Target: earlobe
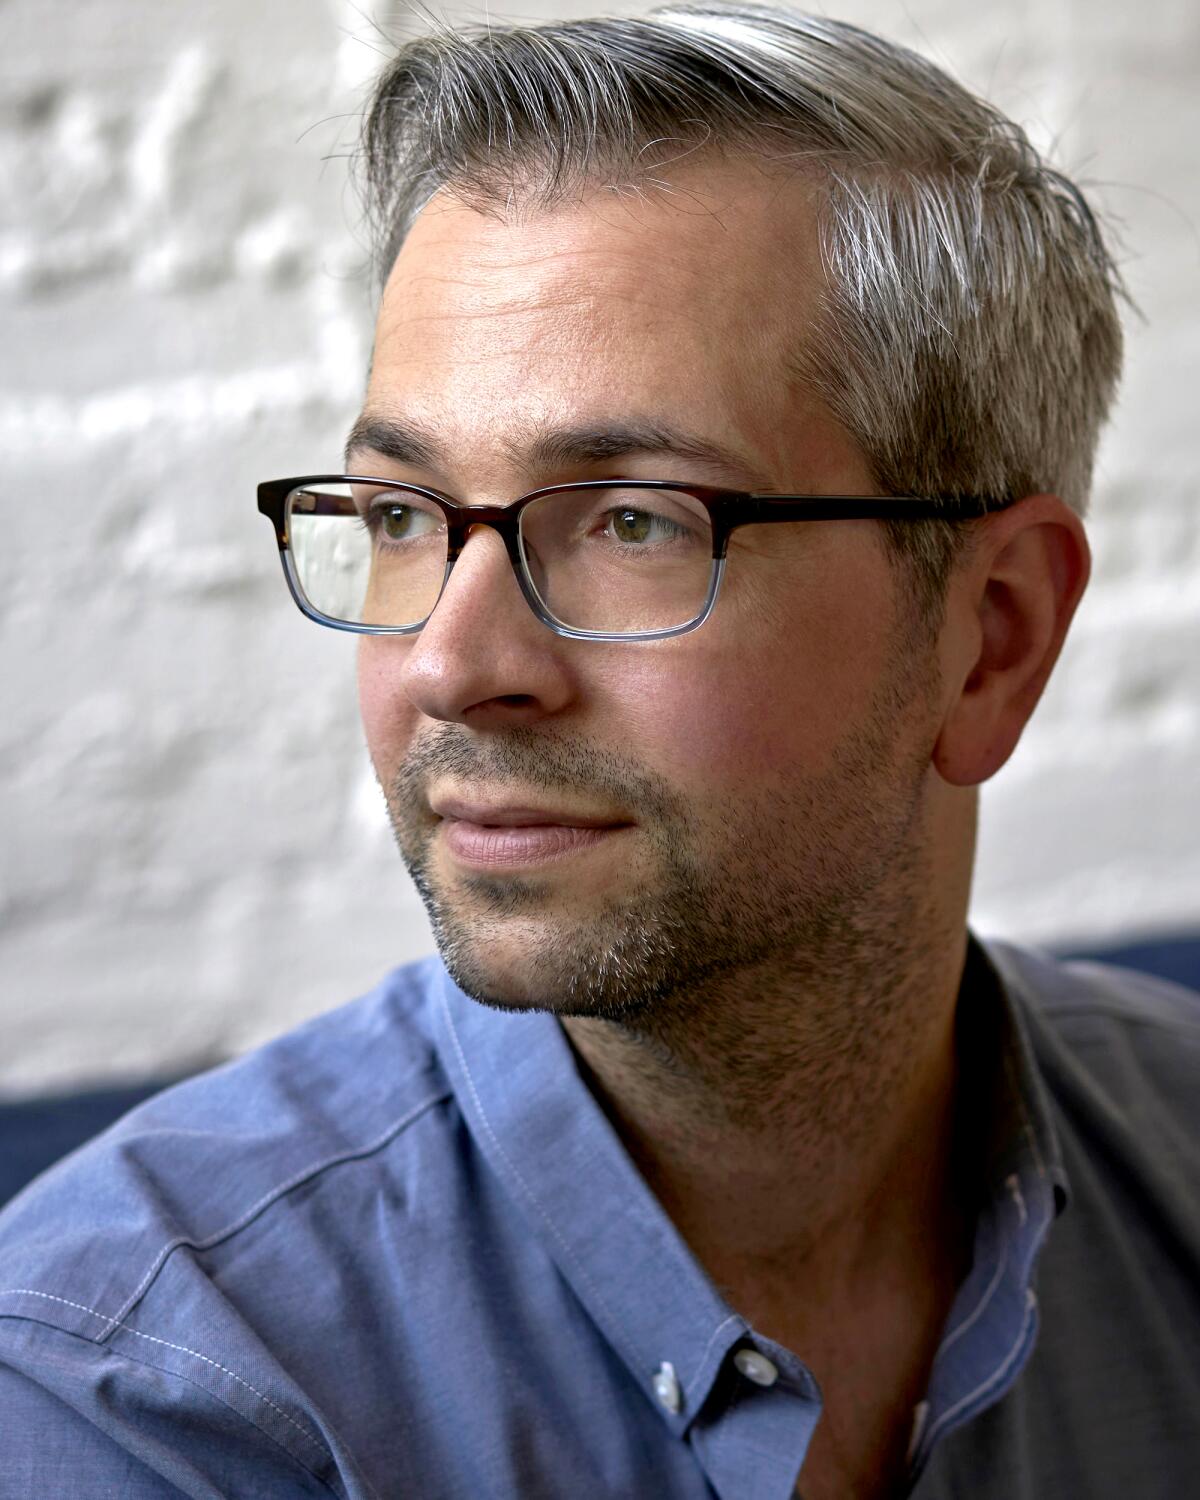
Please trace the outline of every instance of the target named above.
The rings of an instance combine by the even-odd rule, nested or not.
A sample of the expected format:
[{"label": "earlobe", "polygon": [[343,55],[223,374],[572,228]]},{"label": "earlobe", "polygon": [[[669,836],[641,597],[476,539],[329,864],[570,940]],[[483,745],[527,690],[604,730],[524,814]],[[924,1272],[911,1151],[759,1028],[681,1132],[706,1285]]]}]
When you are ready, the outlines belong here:
[{"label": "earlobe", "polygon": [[1088,579],[1091,557],[1080,518],[1057,496],[1032,495],[981,523],[982,536],[950,587],[944,639],[945,676],[953,691],[933,753],[933,765],[944,781],[957,786],[977,785],[991,777],[1010,758],[1047,682]]}]

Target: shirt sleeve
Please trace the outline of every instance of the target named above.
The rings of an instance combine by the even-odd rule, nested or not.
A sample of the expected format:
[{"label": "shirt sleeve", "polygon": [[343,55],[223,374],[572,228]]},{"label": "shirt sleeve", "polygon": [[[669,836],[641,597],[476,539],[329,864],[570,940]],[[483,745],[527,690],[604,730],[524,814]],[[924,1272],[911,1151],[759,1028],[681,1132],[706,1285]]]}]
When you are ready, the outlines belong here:
[{"label": "shirt sleeve", "polygon": [[175,1373],[144,1364],[57,1328],[0,1318],[0,1500],[232,1500],[330,1496],[338,1493],[276,1444],[270,1436],[203,1389]]},{"label": "shirt sleeve", "polygon": [[21,1372],[0,1364],[0,1500],[35,1500],[35,1496],[62,1500],[175,1500],[187,1493],[157,1475],[71,1407]]}]

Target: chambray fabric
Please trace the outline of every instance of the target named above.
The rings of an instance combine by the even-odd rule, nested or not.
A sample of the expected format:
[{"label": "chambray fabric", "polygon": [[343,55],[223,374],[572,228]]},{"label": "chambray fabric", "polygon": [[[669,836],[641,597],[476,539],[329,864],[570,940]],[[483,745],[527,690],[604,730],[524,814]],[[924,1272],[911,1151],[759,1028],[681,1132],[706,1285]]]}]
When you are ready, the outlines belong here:
[{"label": "chambray fabric", "polygon": [[[336,1496],[351,1500],[645,1497],[649,1500],[782,1500],[793,1492],[822,1404],[803,1357],[760,1336],[720,1298],[639,1175],[579,1074],[561,1027],[548,1015],[501,1015],[474,1004],[432,959],[395,972],[373,993],[240,1060],[158,1096],[33,1184],[0,1217],[0,1498],[62,1500]],[[914,1415],[910,1493],[923,1500],[1176,1499],[1193,1492],[1200,1459],[1200,1224],[1196,1132],[1200,998],[1178,988],[1099,966],[1065,966],[1006,946],[972,947],[960,1001],[964,1088],[963,1151],[973,1188],[975,1259],[953,1305],[925,1398]],[[774,1362],[779,1379],[762,1387],[738,1372],[733,1355],[751,1347]],[[679,1399],[664,1406],[655,1389],[668,1363]]]}]

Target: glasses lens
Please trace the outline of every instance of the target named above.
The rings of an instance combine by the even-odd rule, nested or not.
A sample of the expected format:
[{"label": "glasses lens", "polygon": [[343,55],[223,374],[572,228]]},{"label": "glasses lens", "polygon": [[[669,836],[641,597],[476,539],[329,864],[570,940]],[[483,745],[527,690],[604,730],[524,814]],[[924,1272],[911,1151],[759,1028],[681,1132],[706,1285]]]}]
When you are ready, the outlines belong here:
[{"label": "glasses lens", "polygon": [[296,489],[287,498],[287,529],[295,577],[305,598],[321,614],[346,623],[399,628],[419,625],[429,616],[439,596],[447,563],[447,536],[443,513],[433,502],[410,490],[339,482]]},{"label": "glasses lens", "polygon": [[595,489],[555,491],[529,504],[521,515],[521,544],[526,570],[543,605],[558,622],[573,629],[626,634],[675,628],[693,622],[705,609],[713,573],[711,525],[707,511],[696,499],[680,491],[615,486]]}]

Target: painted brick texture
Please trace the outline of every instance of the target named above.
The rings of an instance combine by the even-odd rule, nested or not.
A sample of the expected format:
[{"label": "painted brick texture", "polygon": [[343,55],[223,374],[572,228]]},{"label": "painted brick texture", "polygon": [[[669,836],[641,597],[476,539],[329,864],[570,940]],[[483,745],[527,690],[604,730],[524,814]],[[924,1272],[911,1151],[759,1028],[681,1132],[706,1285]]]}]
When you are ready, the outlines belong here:
[{"label": "painted brick texture", "polygon": [[[361,392],[370,343],[371,295],[346,163],[365,81],[380,63],[382,7],[342,0],[205,0],[179,7],[154,0],[8,0],[0,9],[0,306],[4,329],[0,429],[6,472],[0,564],[5,788],[0,843],[0,1088],[18,1091],[180,1068],[239,1049],[367,986],[386,968],[432,946],[422,912],[395,855],[354,717],[352,640],[307,624],[286,599],[268,524],[253,511],[258,478],[334,466]],[[1002,0],[984,11],[947,0],[849,0],[836,12],[927,51],[1029,126],[1119,222],[1127,276],[1145,317],[1128,321],[1128,375],[1099,469],[1091,530],[1098,570],[1065,658],[1023,747],[985,795],[975,917],[984,930],[1032,940],[1107,943],[1155,928],[1200,927],[1200,506],[1192,470],[1200,328],[1199,12],[1193,4]],[[521,15],[593,9],[528,1]]]}]

